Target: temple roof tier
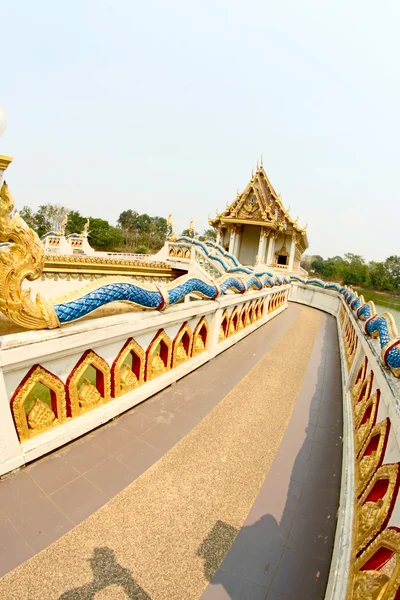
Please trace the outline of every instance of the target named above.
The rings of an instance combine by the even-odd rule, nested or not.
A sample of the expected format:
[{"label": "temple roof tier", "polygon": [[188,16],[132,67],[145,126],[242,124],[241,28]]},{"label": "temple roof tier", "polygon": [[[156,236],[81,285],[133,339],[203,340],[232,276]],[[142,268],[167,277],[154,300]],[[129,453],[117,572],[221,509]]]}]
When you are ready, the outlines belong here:
[{"label": "temple roof tier", "polygon": [[253,174],[245,189],[240,195],[239,191],[236,198],[221,214],[217,212],[216,217],[209,219],[209,224],[218,229],[224,228],[231,224],[248,224],[259,225],[271,231],[294,235],[298,236],[298,245],[303,251],[308,247],[307,230],[298,224],[297,219],[293,219],[283,205],[280,195],[277,194],[269,180],[262,163]]}]

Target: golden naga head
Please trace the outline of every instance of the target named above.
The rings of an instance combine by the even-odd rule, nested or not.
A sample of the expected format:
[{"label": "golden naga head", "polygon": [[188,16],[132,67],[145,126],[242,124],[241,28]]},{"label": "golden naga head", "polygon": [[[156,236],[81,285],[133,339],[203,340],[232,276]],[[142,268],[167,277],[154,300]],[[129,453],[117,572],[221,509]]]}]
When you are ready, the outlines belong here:
[{"label": "golden naga head", "polygon": [[37,234],[31,229],[17,213],[11,215],[14,208],[14,202],[5,181],[0,190],[0,242],[9,242],[9,246],[4,251],[0,252],[0,311],[9,319],[18,325],[28,329],[54,328],[60,326],[56,313],[52,304],[37,294],[36,299],[32,299],[30,289],[22,290],[22,284],[25,279],[32,281],[36,279],[41,275],[44,265],[44,248]]},{"label": "golden naga head", "polygon": [[89,227],[90,221],[90,217],[89,217],[84,225],[83,230],[81,233],[81,236],[84,237],[88,237],[88,236],[90,232]]}]

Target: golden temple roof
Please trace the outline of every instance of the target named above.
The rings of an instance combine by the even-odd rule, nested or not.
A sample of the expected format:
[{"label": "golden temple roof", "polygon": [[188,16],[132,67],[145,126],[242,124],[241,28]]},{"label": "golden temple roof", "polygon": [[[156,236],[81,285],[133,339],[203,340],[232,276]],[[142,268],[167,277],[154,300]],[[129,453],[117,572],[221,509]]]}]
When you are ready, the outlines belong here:
[{"label": "golden temple roof", "polygon": [[301,239],[304,249],[308,247],[306,228],[299,225],[289,214],[289,209],[285,209],[281,199],[274,189],[267,175],[261,161],[261,165],[257,167],[244,191],[240,195],[239,191],[236,198],[230,205],[228,205],[223,213],[217,213],[216,217],[209,219],[210,225],[218,228],[227,226],[230,223],[245,224],[247,223],[261,226],[284,233],[297,233]]}]

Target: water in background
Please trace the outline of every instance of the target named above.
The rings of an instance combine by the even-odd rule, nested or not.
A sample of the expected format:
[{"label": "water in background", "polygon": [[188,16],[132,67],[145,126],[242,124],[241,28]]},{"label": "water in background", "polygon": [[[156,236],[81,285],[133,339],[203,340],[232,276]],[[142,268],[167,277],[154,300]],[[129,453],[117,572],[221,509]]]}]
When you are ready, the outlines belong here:
[{"label": "water in background", "polygon": [[369,290],[357,288],[358,295],[363,295],[366,302],[373,301],[375,305],[378,314],[382,314],[384,312],[391,312],[396,322],[398,328],[400,333],[400,297],[396,296],[392,296],[388,294],[383,294]]}]

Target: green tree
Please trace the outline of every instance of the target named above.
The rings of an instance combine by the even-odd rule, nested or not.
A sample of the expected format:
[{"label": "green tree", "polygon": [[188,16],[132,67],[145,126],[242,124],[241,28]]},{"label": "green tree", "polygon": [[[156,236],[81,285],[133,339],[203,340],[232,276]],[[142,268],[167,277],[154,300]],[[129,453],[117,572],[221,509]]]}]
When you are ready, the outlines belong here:
[{"label": "green tree", "polygon": [[137,228],[137,219],[139,215],[136,211],[130,209],[125,211],[120,214],[117,222],[120,227],[125,231],[134,232]]},{"label": "green tree", "polygon": [[66,230],[67,234],[76,233],[80,234],[83,230],[83,228],[88,218],[83,217],[78,211],[70,211],[68,214],[68,218]]},{"label": "green tree", "polygon": [[107,221],[100,218],[91,218],[90,225],[89,242],[93,248],[104,251],[107,250],[111,251],[123,246],[124,241],[124,237],[121,229],[110,225]]},{"label": "green tree", "polygon": [[29,227],[36,230],[36,223],[35,214],[30,207],[24,205],[19,213],[21,217],[26,223]]},{"label": "green tree", "polygon": [[215,229],[214,228],[210,228],[205,230],[204,231],[203,236],[205,240],[215,241],[217,236],[217,233]]},{"label": "green tree", "polygon": [[384,265],[394,289],[400,288],[400,256],[391,256],[386,259]]}]

